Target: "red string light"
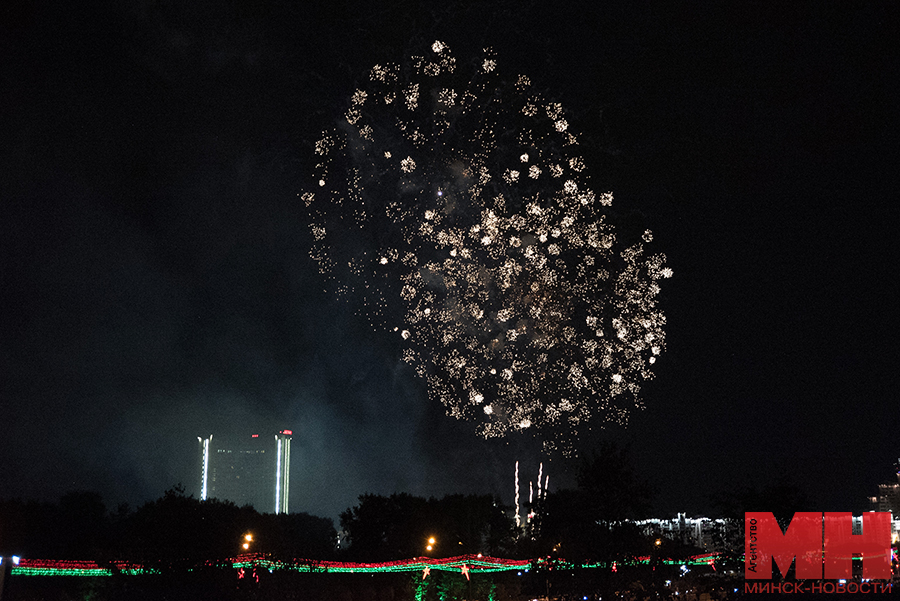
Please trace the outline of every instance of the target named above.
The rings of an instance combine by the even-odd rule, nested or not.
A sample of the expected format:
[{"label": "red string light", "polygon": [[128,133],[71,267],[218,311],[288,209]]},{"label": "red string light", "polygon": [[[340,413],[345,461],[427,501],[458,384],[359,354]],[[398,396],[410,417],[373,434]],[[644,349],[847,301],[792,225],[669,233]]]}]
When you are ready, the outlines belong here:
[{"label": "red string light", "polygon": [[[271,570],[278,569],[289,569],[305,572],[357,572],[366,573],[415,571],[422,572],[425,579],[432,570],[458,571],[465,575],[503,571],[528,569],[533,566],[548,569],[568,569],[576,567],[560,559],[541,558],[534,560],[520,560],[490,557],[479,554],[436,559],[428,557],[422,557],[384,562],[345,562],[296,559],[287,562],[272,559],[258,553],[239,556],[225,562],[241,572],[259,567]],[[110,576],[116,573],[134,575],[154,572],[136,563],[121,561],[110,562],[102,565],[94,561],[29,559],[23,558],[12,570],[12,574],[42,576]],[[691,556],[685,560],[664,559],[665,564],[686,564],[715,566],[718,553],[705,553]],[[586,564],[582,567],[610,567],[613,572],[617,571],[617,562]],[[649,563],[650,556],[636,557],[636,563]]]}]

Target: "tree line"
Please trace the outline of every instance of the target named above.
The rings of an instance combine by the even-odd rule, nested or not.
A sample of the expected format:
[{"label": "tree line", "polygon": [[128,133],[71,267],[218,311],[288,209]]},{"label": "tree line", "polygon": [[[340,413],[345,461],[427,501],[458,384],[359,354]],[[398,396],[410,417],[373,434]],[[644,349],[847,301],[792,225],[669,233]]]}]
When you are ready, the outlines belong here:
[{"label": "tree line", "polygon": [[[518,525],[512,508],[491,495],[451,494],[439,499],[418,497],[404,493],[388,495],[362,494],[356,505],[340,513],[340,537],[332,520],[303,513],[266,514],[219,499],[200,500],[186,494],[181,486],[170,488],[160,498],[133,509],[124,504],[109,511],[98,493],[86,491],[69,492],[56,503],[0,499],[0,555],[18,555],[35,558],[104,560],[214,562],[246,552],[261,553],[287,561],[295,558],[376,562],[423,556],[440,557],[482,553],[486,555],[525,559],[554,556],[576,563],[622,561],[657,550],[659,534],[640,531],[633,520],[648,517],[651,488],[636,475],[626,449],[607,444],[596,453],[583,457],[574,488],[549,493],[521,508]],[[721,535],[720,546],[739,555],[742,545],[740,512],[745,504],[733,495],[721,503],[730,525]],[[673,555],[697,552],[685,541],[665,541],[665,551]],[[780,496],[767,491],[767,501]],[[791,498],[784,508],[798,504]]]},{"label": "tree line", "polygon": [[206,562],[226,559],[244,552],[260,552],[282,557],[330,557],[334,554],[336,533],[332,520],[303,513],[281,514],[260,514],[249,505],[240,507],[231,502],[215,499],[201,500],[185,495],[182,486],[174,486],[158,498],[134,510],[123,504],[113,511],[108,511],[99,492],[75,491],[62,496],[58,503],[12,500],[0,501],[0,555],[17,555],[34,558],[77,559],[104,561],[122,559],[143,563],[165,561]]}]

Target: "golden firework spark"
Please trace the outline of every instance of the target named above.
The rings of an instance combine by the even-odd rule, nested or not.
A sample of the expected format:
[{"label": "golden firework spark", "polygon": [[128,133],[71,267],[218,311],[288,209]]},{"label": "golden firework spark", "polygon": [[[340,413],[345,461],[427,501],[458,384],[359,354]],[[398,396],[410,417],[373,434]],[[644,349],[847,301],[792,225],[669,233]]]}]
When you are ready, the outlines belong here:
[{"label": "golden firework spark", "polygon": [[[471,76],[461,72],[447,45],[436,41],[425,56],[414,56],[404,65],[377,65],[371,71],[368,89],[354,91],[341,124],[324,134],[314,148],[319,161],[303,200],[309,209],[314,257],[324,275],[364,298],[372,324],[402,337],[404,358],[427,382],[430,395],[444,404],[450,416],[477,421],[479,433],[488,438],[524,430],[542,434],[546,447],[567,449],[592,419],[624,423],[632,409],[641,407],[640,389],[665,345],[665,317],[658,307],[659,280],[672,276],[663,255],[644,252],[653,235],[648,229],[640,242],[623,248],[604,212],[613,202],[612,192],[595,193],[561,104],[544,100],[524,75],[508,86],[500,77],[496,60],[488,49]],[[401,307],[402,323],[392,322],[390,307]]]}]

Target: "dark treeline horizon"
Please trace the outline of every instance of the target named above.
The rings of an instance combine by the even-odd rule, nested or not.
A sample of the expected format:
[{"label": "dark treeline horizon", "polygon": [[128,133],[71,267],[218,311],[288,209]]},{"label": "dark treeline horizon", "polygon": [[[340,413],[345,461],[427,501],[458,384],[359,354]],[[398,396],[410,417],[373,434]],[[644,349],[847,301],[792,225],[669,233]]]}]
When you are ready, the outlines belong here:
[{"label": "dark treeline horizon", "polygon": [[[653,487],[635,471],[629,449],[608,444],[599,452],[583,458],[574,487],[540,494],[531,501],[524,494],[518,509],[489,494],[449,494],[439,498],[424,498],[405,493],[359,495],[357,504],[340,513],[340,537],[332,519],[303,513],[271,514],[219,499],[198,500],[179,484],[167,489],[161,496],[134,509],[125,503],[109,509],[98,492],[80,490],[66,493],[56,503],[0,498],[0,555],[18,555],[30,558],[108,561],[125,560],[160,565],[170,562],[224,561],[246,552],[263,554],[286,561],[307,560],[389,561],[421,556],[444,557],[481,553],[500,557],[533,558],[554,555],[570,561],[624,561],[647,553],[648,542],[665,535],[640,529],[635,522],[649,517]],[[746,488],[713,494],[717,515],[706,517],[723,518],[727,525],[711,537],[716,550],[738,558],[742,549],[743,511],[769,510],[782,520],[789,520],[795,511],[814,510],[807,493],[783,482],[760,489]],[[684,536],[671,538],[664,550],[680,557],[703,551]],[[426,547],[430,538],[436,539],[431,550]],[[247,534],[253,538],[244,549]]]},{"label": "dark treeline horizon", "polygon": [[[180,484],[165,491],[161,497],[133,509],[125,502],[108,511],[101,495],[94,491],[73,491],[62,495],[57,503],[17,499],[0,499],[0,555],[18,555],[31,558],[88,560],[105,561],[125,558],[129,560],[149,563],[168,560],[198,561],[227,559],[243,552],[265,552],[281,556],[307,557],[318,556],[331,557],[337,535],[332,520],[304,513],[276,514],[257,512],[250,504],[240,507],[233,502],[216,499],[200,500],[186,493]],[[253,536],[249,549],[242,549],[247,533]]]}]

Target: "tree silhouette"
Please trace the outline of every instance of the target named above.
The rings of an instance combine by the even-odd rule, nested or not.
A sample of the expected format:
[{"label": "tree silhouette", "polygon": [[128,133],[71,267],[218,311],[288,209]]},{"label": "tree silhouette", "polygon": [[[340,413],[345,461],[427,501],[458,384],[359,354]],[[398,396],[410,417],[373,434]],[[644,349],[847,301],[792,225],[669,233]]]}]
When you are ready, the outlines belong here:
[{"label": "tree silhouette", "polygon": [[712,538],[714,547],[722,552],[722,559],[727,565],[737,568],[743,563],[742,559],[744,551],[744,513],[750,511],[768,511],[772,512],[782,529],[786,530],[795,512],[815,510],[810,497],[803,491],[782,477],[760,488],[748,486],[726,490],[713,496],[713,503],[724,522],[715,527]]},{"label": "tree silhouette", "polygon": [[[426,555],[443,557],[474,553],[494,553],[511,548],[514,527],[505,514],[504,507],[489,495],[448,495],[441,499],[426,499],[402,493],[388,496],[365,494],[360,496],[358,505],[341,513],[341,525],[352,543],[348,555],[361,560],[381,561]],[[427,550],[428,539],[433,537],[435,541],[431,550]]]},{"label": "tree silhouette", "polygon": [[542,521],[541,542],[542,552],[555,551],[570,561],[621,560],[644,551],[645,538],[629,520],[645,517],[649,510],[650,486],[638,477],[633,466],[628,448],[605,442],[598,451],[587,455],[583,460],[576,479],[577,489],[562,490],[549,494],[545,504],[545,514]]}]

